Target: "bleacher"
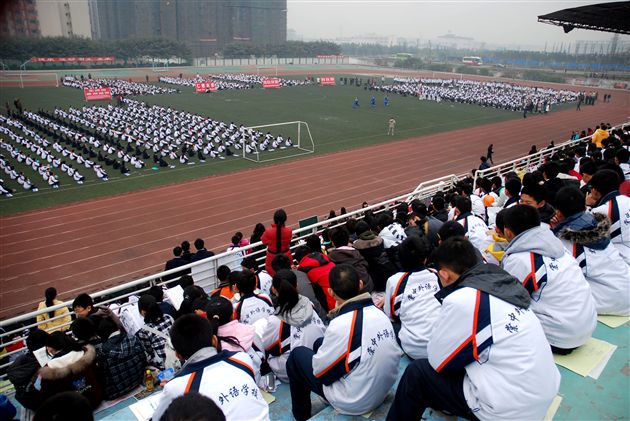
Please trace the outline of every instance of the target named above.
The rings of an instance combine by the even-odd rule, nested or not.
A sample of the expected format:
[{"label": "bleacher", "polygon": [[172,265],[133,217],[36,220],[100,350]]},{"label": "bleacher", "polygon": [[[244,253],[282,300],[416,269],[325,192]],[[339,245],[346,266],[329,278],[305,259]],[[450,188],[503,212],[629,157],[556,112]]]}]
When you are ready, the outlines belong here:
[{"label": "bleacher", "polygon": [[[628,394],[630,377],[628,373],[628,322],[613,329],[600,321],[592,337],[616,346],[609,360],[600,367],[591,368],[587,373],[590,377],[577,374],[563,367],[559,367],[562,377],[557,412],[553,411],[556,419],[584,419],[625,418],[630,415],[628,408]],[[161,277],[190,268],[195,284],[209,292],[217,286],[216,274],[218,266],[234,260],[236,255],[260,247],[262,243],[254,243],[242,248],[225,252],[204,260],[152,275],[102,291],[94,291],[90,294],[98,305],[118,304],[122,307],[129,305],[129,297],[139,295],[154,285],[163,285]],[[310,234],[343,225],[348,218],[361,218],[366,211],[379,212],[393,207],[398,203],[415,199],[426,201],[440,191],[447,191],[455,187],[457,182],[469,176],[468,174],[453,174],[424,182],[411,192],[362,208],[294,230],[293,249]],[[554,147],[483,170],[477,171],[473,177],[475,184],[478,178],[504,174],[511,171],[522,174],[533,169],[555,154],[591,141],[587,138],[568,141]],[[1,321],[0,328],[5,329],[0,335],[2,346],[10,346],[23,339],[10,339],[27,329],[36,327],[35,316],[73,304],[69,301],[62,304]],[[330,406],[318,398],[313,399],[313,420],[384,419],[395,394],[395,384],[384,403],[373,411],[360,417],[350,417],[339,414]],[[105,403],[102,410],[96,413],[96,420],[131,420],[136,419],[129,407],[138,400],[132,396],[114,403]],[[288,385],[281,383],[272,395],[275,399],[269,406],[271,420],[293,419],[291,415],[291,401]],[[0,393],[11,394],[12,389],[3,370],[11,364],[4,359],[0,367]],[[423,419],[434,420],[447,418],[443,414],[428,409]],[[408,357],[402,357],[399,367],[399,378],[409,362]],[[265,257],[265,250],[258,250],[250,254],[262,262]],[[20,350],[5,353],[4,358],[12,358],[19,354]]]}]

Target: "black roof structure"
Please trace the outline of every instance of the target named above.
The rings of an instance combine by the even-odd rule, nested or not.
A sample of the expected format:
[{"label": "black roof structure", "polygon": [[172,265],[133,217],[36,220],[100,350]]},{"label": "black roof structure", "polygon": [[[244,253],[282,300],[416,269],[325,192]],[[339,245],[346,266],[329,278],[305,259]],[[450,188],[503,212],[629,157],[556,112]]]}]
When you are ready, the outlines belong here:
[{"label": "black roof structure", "polygon": [[544,15],[539,16],[537,21],[563,27],[565,34],[576,28],[625,34],[630,34],[630,1],[623,1],[597,4],[565,9]]}]

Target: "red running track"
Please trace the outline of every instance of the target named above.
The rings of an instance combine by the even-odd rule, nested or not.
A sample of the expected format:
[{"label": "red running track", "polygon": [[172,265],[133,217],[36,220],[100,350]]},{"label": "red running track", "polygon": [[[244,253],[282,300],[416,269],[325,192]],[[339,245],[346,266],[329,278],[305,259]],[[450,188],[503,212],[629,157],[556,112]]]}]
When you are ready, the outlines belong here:
[{"label": "red running track", "polygon": [[478,157],[485,153],[488,144],[494,143],[496,164],[526,154],[532,144],[543,147],[553,139],[558,143],[568,138],[572,130],[584,129],[604,122],[616,124],[630,120],[630,94],[614,91],[613,103],[582,107],[582,112],[570,110],[399,141],[343,152],[294,161],[101,199],[0,218],[0,319],[33,310],[42,299],[44,288],[55,285],[62,299],[70,299],[81,292],[93,292],[159,271],[171,256],[171,249],[185,239],[204,238],[208,247],[216,252],[224,251],[234,232],[240,230],[248,237],[257,221],[269,225],[274,210],[282,206],[288,212],[290,225],[313,214],[326,215],[330,209],[355,208],[364,200],[372,203],[411,191],[418,183],[448,174],[465,172],[478,165]]}]

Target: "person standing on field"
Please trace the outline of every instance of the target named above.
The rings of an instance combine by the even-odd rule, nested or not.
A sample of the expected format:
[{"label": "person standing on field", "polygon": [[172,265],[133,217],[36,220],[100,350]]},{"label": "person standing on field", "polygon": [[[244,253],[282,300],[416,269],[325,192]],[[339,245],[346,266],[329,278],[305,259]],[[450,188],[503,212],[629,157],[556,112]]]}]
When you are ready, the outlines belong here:
[{"label": "person standing on field", "polygon": [[395,128],[396,124],[396,120],[392,117],[391,117],[388,122],[388,132],[387,134],[391,136],[394,136]]}]

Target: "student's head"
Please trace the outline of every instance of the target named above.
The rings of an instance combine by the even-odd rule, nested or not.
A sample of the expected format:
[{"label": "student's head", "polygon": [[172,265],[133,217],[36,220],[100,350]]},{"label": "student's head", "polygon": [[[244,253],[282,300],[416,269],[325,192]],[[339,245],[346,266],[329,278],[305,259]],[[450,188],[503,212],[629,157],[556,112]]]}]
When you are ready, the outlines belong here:
[{"label": "student's head", "polygon": [[265,230],[265,226],[261,223],[257,223],[254,228],[253,232],[253,236],[260,238],[264,232]]},{"label": "student's head", "polygon": [[181,256],[183,251],[182,247],[178,246],[177,246],[175,247],[174,247],[172,252],[175,257],[179,257]]},{"label": "student's head", "polygon": [[502,237],[505,238],[504,229],[505,225],[504,220],[505,210],[507,209],[504,209],[497,213],[495,220],[495,232]]},{"label": "student's head", "polygon": [[290,312],[295,306],[298,303],[299,297],[297,290],[297,278],[294,272],[286,269],[282,269],[275,273],[272,282],[272,291],[277,297],[277,310],[279,314],[285,314]]},{"label": "student's head", "polygon": [[56,299],[57,295],[57,291],[54,287],[50,287],[45,290],[45,302],[47,307],[53,306],[54,304],[54,300]]},{"label": "student's head", "polygon": [[75,338],[79,341],[84,343],[89,341],[95,336],[96,332],[96,326],[95,321],[100,322],[100,317],[96,320],[92,320],[93,316],[89,316],[91,317],[78,318],[73,321],[71,325],[71,330]]},{"label": "student's head", "polygon": [[426,237],[420,237],[416,235],[411,235],[400,244],[398,253],[399,255],[400,263],[404,271],[414,271],[423,268],[426,262],[426,260],[430,252],[430,245]]},{"label": "student's head", "polygon": [[482,163],[488,162],[487,161],[487,157],[485,156],[481,156],[480,159]]},{"label": "student's head", "polygon": [[247,256],[249,257],[246,257],[242,260],[241,265],[243,271],[250,271],[254,273],[256,273],[258,269],[258,265],[255,258],[251,256]]},{"label": "student's head", "polygon": [[445,201],[443,197],[439,196],[434,196],[432,199],[431,204],[434,210],[437,211],[443,210],[445,207]]},{"label": "student's head", "polygon": [[598,200],[602,197],[611,192],[619,189],[620,181],[619,177],[615,171],[606,169],[604,169],[596,172],[591,179],[590,183],[592,187],[592,195],[597,197],[594,199]]},{"label": "student's head", "polygon": [[564,187],[557,192],[555,197],[556,207],[556,215],[559,221],[579,213],[584,212],[586,208],[585,203],[585,197],[581,191],[575,187]]},{"label": "student's head", "polygon": [[359,236],[365,232],[369,231],[370,229],[370,227],[368,223],[362,220],[356,224],[355,232],[357,236]]},{"label": "student's head", "polygon": [[151,295],[155,298],[158,303],[163,301],[163,295],[164,295],[162,287],[158,285],[153,285],[147,292],[147,294]]},{"label": "student's head", "polygon": [[510,179],[506,181],[505,188],[506,191],[509,196],[509,197],[516,198],[519,196],[521,188],[521,181],[517,178],[510,178]]},{"label": "student's head", "polygon": [[35,414],[33,421],[57,421],[70,420],[93,421],[94,419],[92,407],[88,399],[81,394],[75,391],[68,391],[55,394],[44,401]]},{"label": "student's head", "polygon": [[557,177],[557,176],[560,172],[560,168],[557,162],[549,162],[545,164],[544,164],[541,169],[543,173],[546,180],[549,180]]},{"label": "student's head", "polygon": [[348,264],[339,264],[332,268],[329,274],[329,279],[330,287],[329,292],[332,297],[336,300],[338,304],[342,303],[358,295],[359,292],[363,286],[363,282],[360,278],[358,273],[354,267]]},{"label": "student's head", "polygon": [[195,353],[203,348],[212,347],[217,347],[216,333],[208,319],[196,314],[187,314],[178,318],[173,325],[170,331],[170,337],[172,345],[181,360],[187,360]]},{"label": "student's head", "polygon": [[274,272],[278,272],[279,270],[286,269],[291,269],[291,267],[292,263],[289,257],[284,254],[278,254],[273,257],[271,264],[271,266]]},{"label": "student's head", "polygon": [[521,192],[520,201],[521,204],[532,206],[536,208],[540,208],[544,207],[546,203],[545,200],[546,194],[544,189],[540,186],[524,186]]},{"label": "student's head", "polygon": [[196,250],[200,250],[204,249],[205,245],[205,243],[203,239],[199,238],[194,241],[194,245]]},{"label": "student's head", "polygon": [[189,241],[185,240],[181,243],[182,252],[189,252],[190,250],[190,245]]},{"label": "student's head", "polygon": [[101,318],[96,328],[96,334],[100,337],[103,342],[107,340],[113,333],[119,331],[120,328],[112,318],[107,316]]},{"label": "student's head", "polygon": [[41,329],[36,328],[31,331],[26,339],[26,343],[27,347],[30,352],[43,348],[46,345],[49,334]]},{"label": "student's head", "polygon": [[138,301],[138,309],[145,322],[157,322],[163,318],[163,313],[159,305],[156,300],[154,296],[147,294],[143,294]]},{"label": "student's head", "polygon": [[538,227],[540,224],[540,217],[536,208],[526,205],[515,205],[515,206],[505,209],[504,218],[504,230],[505,238],[510,241],[515,237],[524,232],[532,228]]},{"label": "student's head", "polygon": [[223,283],[227,281],[231,271],[229,267],[225,265],[222,265],[217,268],[217,277],[220,283]]},{"label": "student's head", "polygon": [[186,287],[192,286],[194,285],[194,281],[191,275],[184,275],[182,276],[181,276],[178,282],[179,286],[183,289],[188,288]]},{"label": "student's head", "polygon": [[458,196],[455,201],[455,205],[456,209],[457,210],[459,215],[471,212],[472,208],[471,200],[469,198],[461,196]]},{"label": "student's head", "polygon": [[394,222],[394,220],[391,212],[387,211],[380,213],[377,218],[377,222],[376,223],[379,230],[381,230],[390,225]]},{"label": "student's head", "polygon": [[287,215],[283,208],[278,210],[276,210],[273,217],[274,223],[275,224],[279,226],[281,226],[285,224],[287,219]]},{"label": "student's head", "polygon": [[241,271],[241,276],[237,277],[236,285],[241,296],[252,294],[256,288],[256,278],[254,273],[250,271]]},{"label": "student's head", "polygon": [[94,303],[92,299],[88,294],[83,293],[78,295],[73,302],[72,307],[74,312],[76,313],[77,317],[86,317],[92,313],[93,309]]},{"label": "student's head", "polygon": [[190,392],[173,400],[168,407],[160,419],[162,421],[225,421],[226,417],[221,410],[213,400],[197,392]]},{"label": "student's head", "polygon": [[625,163],[627,163],[630,159],[630,151],[624,148],[618,148],[615,153],[615,163],[618,165]]},{"label": "student's head", "polygon": [[598,168],[597,164],[592,160],[583,160],[580,165],[579,171],[585,183],[589,183],[593,175],[597,172]]},{"label": "student's head", "polygon": [[349,245],[350,237],[348,232],[344,227],[340,227],[333,230],[331,234],[331,240],[333,244],[336,248]]},{"label": "student's head", "polygon": [[293,252],[293,256],[295,260],[299,263],[304,257],[310,254],[311,254],[311,249],[307,246],[298,246]]},{"label": "student's head", "polygon": [[307,237],[305,241],[307,247],[313,252],[321,252],[322,250],[321,240],[319,236],[316,234],[312,234]]},{"label": "student's head", "polygon": [[217,296],[212,298],[206,302],[204,310],[206,313],[206,317],[210,320],[216,320],[219,326],[224,325],[232,321],[233,317],[233,306],[231,301],[221,296]]},{"label": "student's head", "polygon": [[455,221],[448,221],[442,225],[438,231],[438,235],[440,242],[446,241],[449,238],[456,236],[465,236],[466,233],[464,227],[459,223]]},{"label": "student's head", "polygon": [[435,253],[435,262],[439,268],[438,273],[443,286],[447,286],[453,283],[464,273],[479,263],[479,259],[474,247],[468,240],[461,236],[457,236],[448,239],[440,244]]},{"label": "student's head", "polygon": [[231,237],[231,242],[232,246],[238,246],[241,239],[237,236],[235,235]]},{"label": "student's head", "polygon": [[465,197],[469,197],[473,192],[473,186],[467,182],[463,182],[458,184],[458,188],[457,189],[459,194]]},{"label": "student's head", "polygon": [[77,351],[81,350],[81,346],[69,336],[63,332],[57,331],[52,333],[47,337],[46,346],[49,354],[53,355],[59,352],[64,351]]}]

